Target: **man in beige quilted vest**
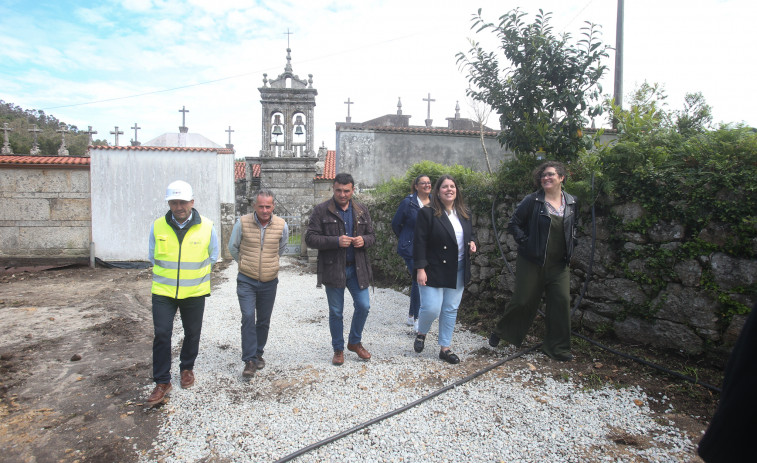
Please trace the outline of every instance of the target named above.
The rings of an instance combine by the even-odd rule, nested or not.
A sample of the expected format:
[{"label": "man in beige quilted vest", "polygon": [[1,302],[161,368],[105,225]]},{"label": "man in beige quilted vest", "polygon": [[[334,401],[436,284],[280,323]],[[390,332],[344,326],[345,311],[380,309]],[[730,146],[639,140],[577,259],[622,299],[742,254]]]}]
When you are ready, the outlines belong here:
[{"label": "man in beige quilted vest", "polygon": [[274,208],[274,195],[269,189],[262,189],[255,192],[254,212],[243,216],[234,225],[228,246],[229,251],[239,267],[237,279],[237,293],[242,316],[241,324],[242,358],[244,364],[243,377],[248,379],[254,376],[255,371],[265,366],[263,355],[268,336],[270,322],[278,284],[279,258],[284,253],[288,239],[288,225],[283,219],[273,214]]}]

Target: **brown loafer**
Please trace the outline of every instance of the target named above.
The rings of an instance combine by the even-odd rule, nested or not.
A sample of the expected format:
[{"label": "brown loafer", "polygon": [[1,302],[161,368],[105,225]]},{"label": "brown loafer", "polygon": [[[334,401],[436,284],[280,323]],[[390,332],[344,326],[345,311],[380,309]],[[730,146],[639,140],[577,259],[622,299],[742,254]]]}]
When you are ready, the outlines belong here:
[{"label": "brown loafer", "polygon": [[245,367],[242,373],[242,376],[246,378],[250,378],[254,376],[255,372],[257,369],[254,360],[250,360],[245,362]]},{"label": "brown loafer", "polygon": [[167,395],[172,387],[170,383],[161,383],[157,384],[147,400],[146,404],[151,407],[156,405],[167,400]]},{"label": "brown loafer", "polygon": [[371,355],[362,345],[362,343],[355,344],[348,344],[347,346],[348,350],[352,351],[356,353],[360,359],[365,360],[370,360]]},{"label": "brown loafer", "polygon": [[181,373],[180,382],[181,388],[185,389],[190,387],[194,385],[195,379],[194,375],[192,370],[182,370]]},{"label": "brown loafer", "polygon": [[332,364],[338,366],[343,364],[344,362],[344,352],[342,351],[335,351],[332,360]]}]

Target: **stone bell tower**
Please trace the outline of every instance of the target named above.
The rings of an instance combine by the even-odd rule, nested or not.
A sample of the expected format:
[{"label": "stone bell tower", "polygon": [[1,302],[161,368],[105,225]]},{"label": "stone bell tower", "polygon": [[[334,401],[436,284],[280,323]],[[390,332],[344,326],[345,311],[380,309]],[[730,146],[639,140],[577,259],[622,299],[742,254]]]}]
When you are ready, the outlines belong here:
[{"label": "stone bell tower", "polygon": [[[301,79],[293,73],[291,62],[291,49],[287,48],[287,62],[283,73],[274,79],[268,80],[267,74],[263,74],[263,86],[259,88],[262,107],[262,142],[259,157],[246,157],[247,172],[253,172],[253,165],[260,164],[260,187],[273,190],[276,197],[276,214],[282,216],[304,217],[314,204],[314,189],[313,182],[316,175],[316,164],[319,160],[314,147],[314,109],[317,90],[313,88],[312,73],[307,80]],[[252,188],[248,188],[248,200],[254,200]]]},{"label": "stone bell tower", "polygon": [[263,74],[263,86],[259,88],[262,106],[262,140],[260,157],[315,157],[313,127],[314,129],[314,117],[315,97],[318,91],[312,87],[312,74],[308,74],[308,80],[301,79],[293,73],[291,62],[291,49],[287,47],[287,61],[284,72],[274,79],[268,81],[267,74]]}]

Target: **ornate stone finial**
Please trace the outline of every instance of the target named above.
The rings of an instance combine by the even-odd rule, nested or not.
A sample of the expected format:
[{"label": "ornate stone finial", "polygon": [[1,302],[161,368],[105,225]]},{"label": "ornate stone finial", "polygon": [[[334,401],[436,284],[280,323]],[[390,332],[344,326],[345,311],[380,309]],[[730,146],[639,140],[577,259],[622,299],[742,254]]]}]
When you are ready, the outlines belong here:
[{"label": "ornate stone finial", "polygon": [[133,140],[131,140],[131,145],[134,146],[140,146],[141,144],[138,140],[138,130],[140,130],[141,129],[135,121],[134,127],[130,127],[134,132],[135,136]]},{"label": "ornate stone finial", "polygon": [[184,105],[181,110],[178,111],[182,113],[182,124],[179,128],[180,133],[188,133],[188,127],[186,127],[185,120],[185,116],[188,111],[190,110],[186,110]]},{"label": "ornate stone finial", "polygon": [[93,131],[92,128],[92,126],[88,126],[88,129],[89,130],[81,132],[88,134],[88,145],[92,145],[93,141],[92,135],[98,133],[97,131]]},{"label": "ornate stone finial", "polygon": [[115,135],[115,142],[114,146],[119,146],[118,143],[118,136],[124,134],[124,132],[118,130],[118,126],[115,126],[115,130],[110,132],[111,135]]},{"label": "ornate stone finial", "polygon": [[432,120],[430,116],[430,103],[436,101],[435,99],[431,99],[430,94],[429,92],[428,94],[428,98],[424,98],[423,101],[427,101],[428,103],[427,120],[426,118],[425,123],[427,127],[431,127],[432,123]]},{"label": "ornate stone finial", "polygon": [[264,73],[263,75],[263,79],[264,87],[267,87],[268,85],[267,73]]},{"label": "ornate stone finial", "polygon": [[33,128],[27,130],[33,134],[33,143],[32,147],[30,151],[30,155],[37,155],[41,154],[41,150],[39,149],[38,140],[38,133],[42,132],[42,130],[38,128],[36,124],[33,124]]},{"label": "ornate stone finial", "polygon": [[3,155],[12,155],[13,153],[12,149],[10,145],[8,136],[8,132],[13,130],[6,121],[2,129],[4,133],[4,140],[2,148],[0,152]]},{"label": "ornate stone finial", "polygon": [[401,97],[398,97],[397,110],[397,115],[402,115],[402,108]]},{"label": "ornate stone finial", "polygon": [[460,117],[460,112],[459,101],[456,101],[455,112],[455,119],[459,119]]},{"label": "ornate stone finial", "polygon": [[61,144],[57,152],[58,156],[68,156],[69,152],[66,146],[65,135],[68,131],[68,128],[62,122],[59,129],[55,131],[62,134]]},{"label": "ornate stone finial", "polygon": [[312,80],[313,75],[312,74],[308,74],[308,88],[314,88],[312,87],[313,79]]},{"label": "ornate stone finial", "polygon": [[285,72],[288,73],[292,73],[291,58],[291,50],[292,49],[288,48],[285,50],[287,51],[287,55],[286,60],[287,58],[287,63],[285,67]]},{"label": "ornate stone finial", "polygon": [[349,123],[351,122],[350,110],[350,106],[355,103],[351,101],[349,97],[348,96],[348,100],[343,103],[347,105],[347,113],[346,122]]}]

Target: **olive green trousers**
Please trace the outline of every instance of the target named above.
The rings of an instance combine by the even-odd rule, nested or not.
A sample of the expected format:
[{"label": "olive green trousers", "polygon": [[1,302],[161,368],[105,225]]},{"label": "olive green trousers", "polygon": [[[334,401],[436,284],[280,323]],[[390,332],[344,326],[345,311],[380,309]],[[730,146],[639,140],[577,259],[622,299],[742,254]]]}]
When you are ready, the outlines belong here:
[{"label": "olive green trousers", "polygon": [[548,262],[542,267],[518,256],[516,263],[516,277],[514,294],[495,326],[494,333],[502,339],[517,346],[521,345],[537,313],[543,294],[546,302],[545,319],[546,331],[542,349],[550,358],[570,353],[571,328],[570,319],[570,269],[564,261],[553,263]]}]

